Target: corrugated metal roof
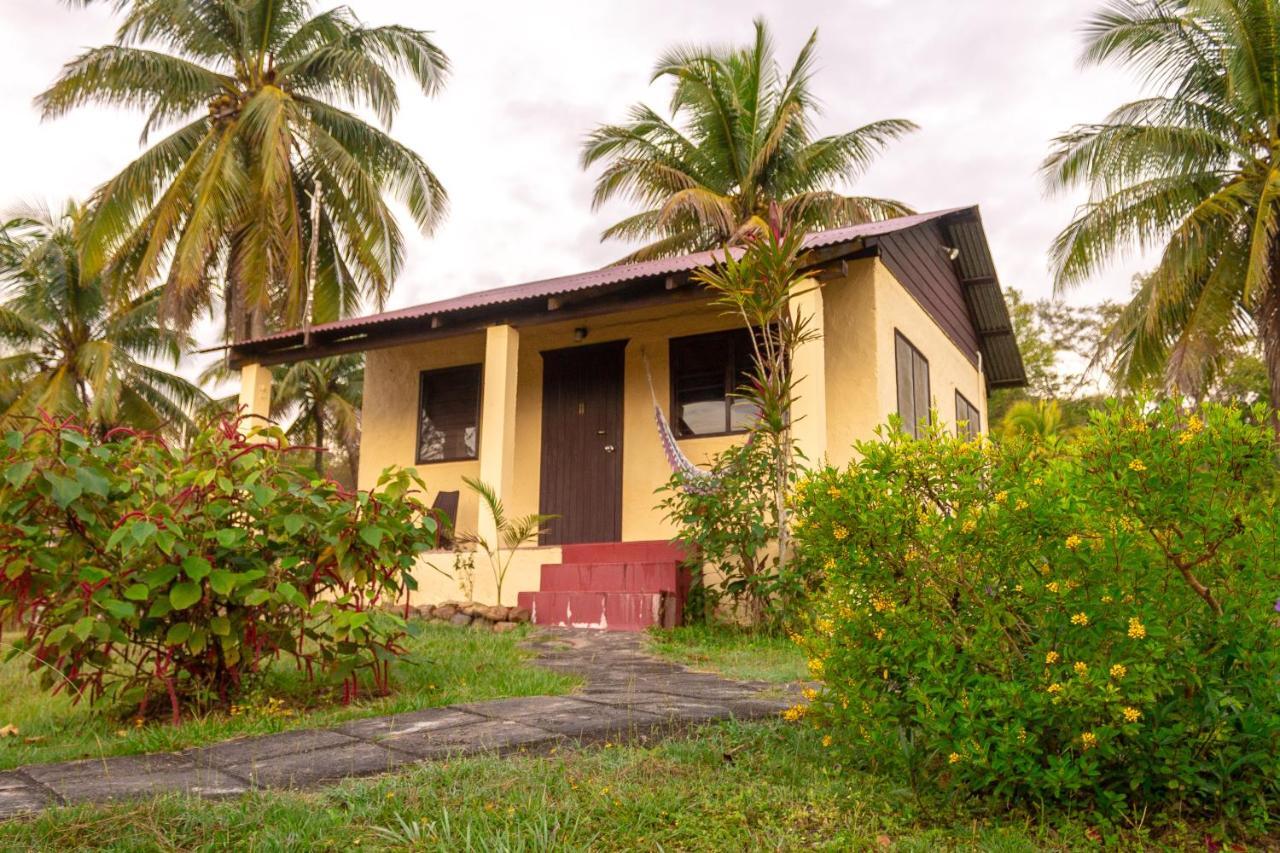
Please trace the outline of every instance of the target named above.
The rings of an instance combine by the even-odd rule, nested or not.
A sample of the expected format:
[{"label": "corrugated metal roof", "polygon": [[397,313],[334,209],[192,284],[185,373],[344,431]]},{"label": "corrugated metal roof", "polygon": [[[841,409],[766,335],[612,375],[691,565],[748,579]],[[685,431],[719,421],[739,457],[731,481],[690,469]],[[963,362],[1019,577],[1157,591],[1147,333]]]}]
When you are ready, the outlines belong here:
[{"label": "corrugated metal roof", "polygon": [[[436,316],[467,310],[567,294],[610,285],[692,271],[715,264],[724,258],[724,250],[714,250],[663,259],[610,266],[587,272],[511,285],[370,315],[348,318],[313,326],[310,331],[313,336],[333,332],[362,331],[386,322]],[[813,233],[806,240],[806,248],[821,248],[902,230],[972,208],[955,208]],[[238,342],[236,349],[300,337],[300,330],[288,330]]]},{"label": "corrugated metal roof", "polygon": [[[314,326],[309,331],[313,346],[304,347],[302,330],[284,331],[239,342],[231,348],[234,362],[262,358],[273,362],[302,360],[313,355],[314,342],[346,341],[350,350],[356,338],[366,338],[367,343],[374,346],[380,328],[399,330],[416,328],[414,321],[509,304],[539,302],[544,306],[547,298],[690,272],[718,263],[725,257],[722,249],[651,261],[616,265],[577,274],[532,281],[365,316],[349,318]],[[981,339],[987,377],[993,386],[1025,384],[1025,373],[1016,343],[1011,333],[1010,320],[976,207],[957,207],[814,233],[805,238],[806,249],[824,249],[850,244],[851,251],[875,242],[875,238],[938,221],[958,252],[954,266],[964,284],[970,316]]]}]

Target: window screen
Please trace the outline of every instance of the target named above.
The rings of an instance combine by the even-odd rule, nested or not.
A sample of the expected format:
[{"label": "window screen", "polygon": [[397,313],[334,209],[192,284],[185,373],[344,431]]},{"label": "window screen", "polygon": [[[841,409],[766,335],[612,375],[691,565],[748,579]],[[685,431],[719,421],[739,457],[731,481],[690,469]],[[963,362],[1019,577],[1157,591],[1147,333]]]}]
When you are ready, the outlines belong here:
[{"label": "window screen", "polygon": [[897,380],[897,410],[902,420],[902,429],[915,437],[919,437],[922,426],[929,424],[930,408],[929,369],[927,359],[901,333],[895,332],[895,349]]},{"label": "window screen", "polygon": [[420,378],[417,463],[423,463],[477,458],[482,365],[474,364],[457,367],[422,372]]},{"label": "window screen", "polygon": [[957,430],[971,437],[977,437],[981,431],[981,418],[979,410],[966,398],[957,391],[955,395],[956,405],[956,414]]},{"label": "window screen", "polygon": [[712,435],[747,431],[755,417],[755,408],[750,402],[735,396],[736,392],[751,373],[753,353],[750,334],[746,329],[740,329],[672,339],[670,345],[673,427],[677,437]]}]

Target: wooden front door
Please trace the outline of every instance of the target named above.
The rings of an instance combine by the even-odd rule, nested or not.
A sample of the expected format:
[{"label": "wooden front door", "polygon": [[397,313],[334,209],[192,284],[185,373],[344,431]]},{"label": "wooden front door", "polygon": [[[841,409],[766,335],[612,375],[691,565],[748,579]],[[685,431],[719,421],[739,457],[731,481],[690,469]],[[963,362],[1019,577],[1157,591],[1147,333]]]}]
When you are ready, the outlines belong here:
[{"label": "wooden front door", "polygon": [[622,434],[625,341],[543,352],[542,442],[540,488],[540,512],[560,516],[546,524],[542,544],[563,544],[617,541],[621,540]]}]

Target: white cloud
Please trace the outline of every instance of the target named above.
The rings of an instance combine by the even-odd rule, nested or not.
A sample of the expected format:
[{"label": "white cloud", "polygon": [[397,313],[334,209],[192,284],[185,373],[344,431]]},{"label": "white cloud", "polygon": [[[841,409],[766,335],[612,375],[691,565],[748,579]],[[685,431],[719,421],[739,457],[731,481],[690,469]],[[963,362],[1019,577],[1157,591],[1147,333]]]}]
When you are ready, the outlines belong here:
[{"label": "white cloud", "polygon": [[[794,0],[739,4],[729,0],[612,4],[583,0],[434,4],[399,0],[354,0],[356,12],[369,23],[395,22],[431,30],[454,64],[453,77],[440,97],[426,100],[405,86],[393,134],[422,153],[444,181],[452,199],[450,218],[431,239],[411,234],[409,260],[389,304],[399,306],[519,281],[580,271],[614,260],[625,248],[598,243],[597,234],[625,208],[590,209],[592,178],[578,167],[578,146],[594,123],[621,119],[628,105],[642,99],[661,108],[668,92],[648,82],[651,67],[663,50],[677,43],[745,41],[753,14],[762,14],[772,23],[782,61],[790,61],[814,26],[820,27],[818,91],[825,107],[819,130],[832,133],[883,117],[913,118],[923,129],[880,161],[857,187],[861,192],[894,196],[922,210],[979,203],[1003,283],[1037,297],[1051,293],[1045,252],[1053,235],[1067,223],[1077,199],[1045,198],[1035,171],[1053,136],[1076,122],[1095,120],[1138,90],[1130,80],[1114,71],[1078,68],[1079,25],[1098,0],[1011,3],[1004,0],[865,0],[844,3]],[[0,36],[0,113],[6,117],[0,160],[6,164],[0,202],[8,204],[83,196],[137,154],[141,118],[134,114],[87,108],[55,121],[41,123],[30,102],[77,50],[109,40],[113,23],[105,8],[72,10],[56,0],[5,0]],[[1124,296],[1136,264],[1126,264],[1072,296],[1073,300]]]}]

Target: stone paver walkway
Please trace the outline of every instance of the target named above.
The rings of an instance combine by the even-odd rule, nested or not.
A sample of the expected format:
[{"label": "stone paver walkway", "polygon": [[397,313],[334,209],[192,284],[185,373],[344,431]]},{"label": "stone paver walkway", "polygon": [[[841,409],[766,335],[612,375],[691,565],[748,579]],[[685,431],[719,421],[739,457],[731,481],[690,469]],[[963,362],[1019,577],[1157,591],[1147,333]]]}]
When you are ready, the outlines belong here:
[{"label": "stone paver walkway", "polygon": [[416,763],[466,755],[546,750],[556,745],[612,741],[645,742],[699,723],[732,718],[753,719],[774,715],[797,699],[799,684],[781,689],[776,685],[728,680],[713,674],[695,672],[645,653],[642,635],[553,629],[540,632],[526,644],[537,651],[536,664],[584,677],[582,691],[570,695],[525,697],[472,703],[352,721],[331,729],[304,729],[231,741],[175,753],[136,755],[29,766],[0,773],[0,819],[68,803],[134,798],[170,792],[184,792],[204,796],[229,796],[256,789],[304,787],[395,770]]}]

